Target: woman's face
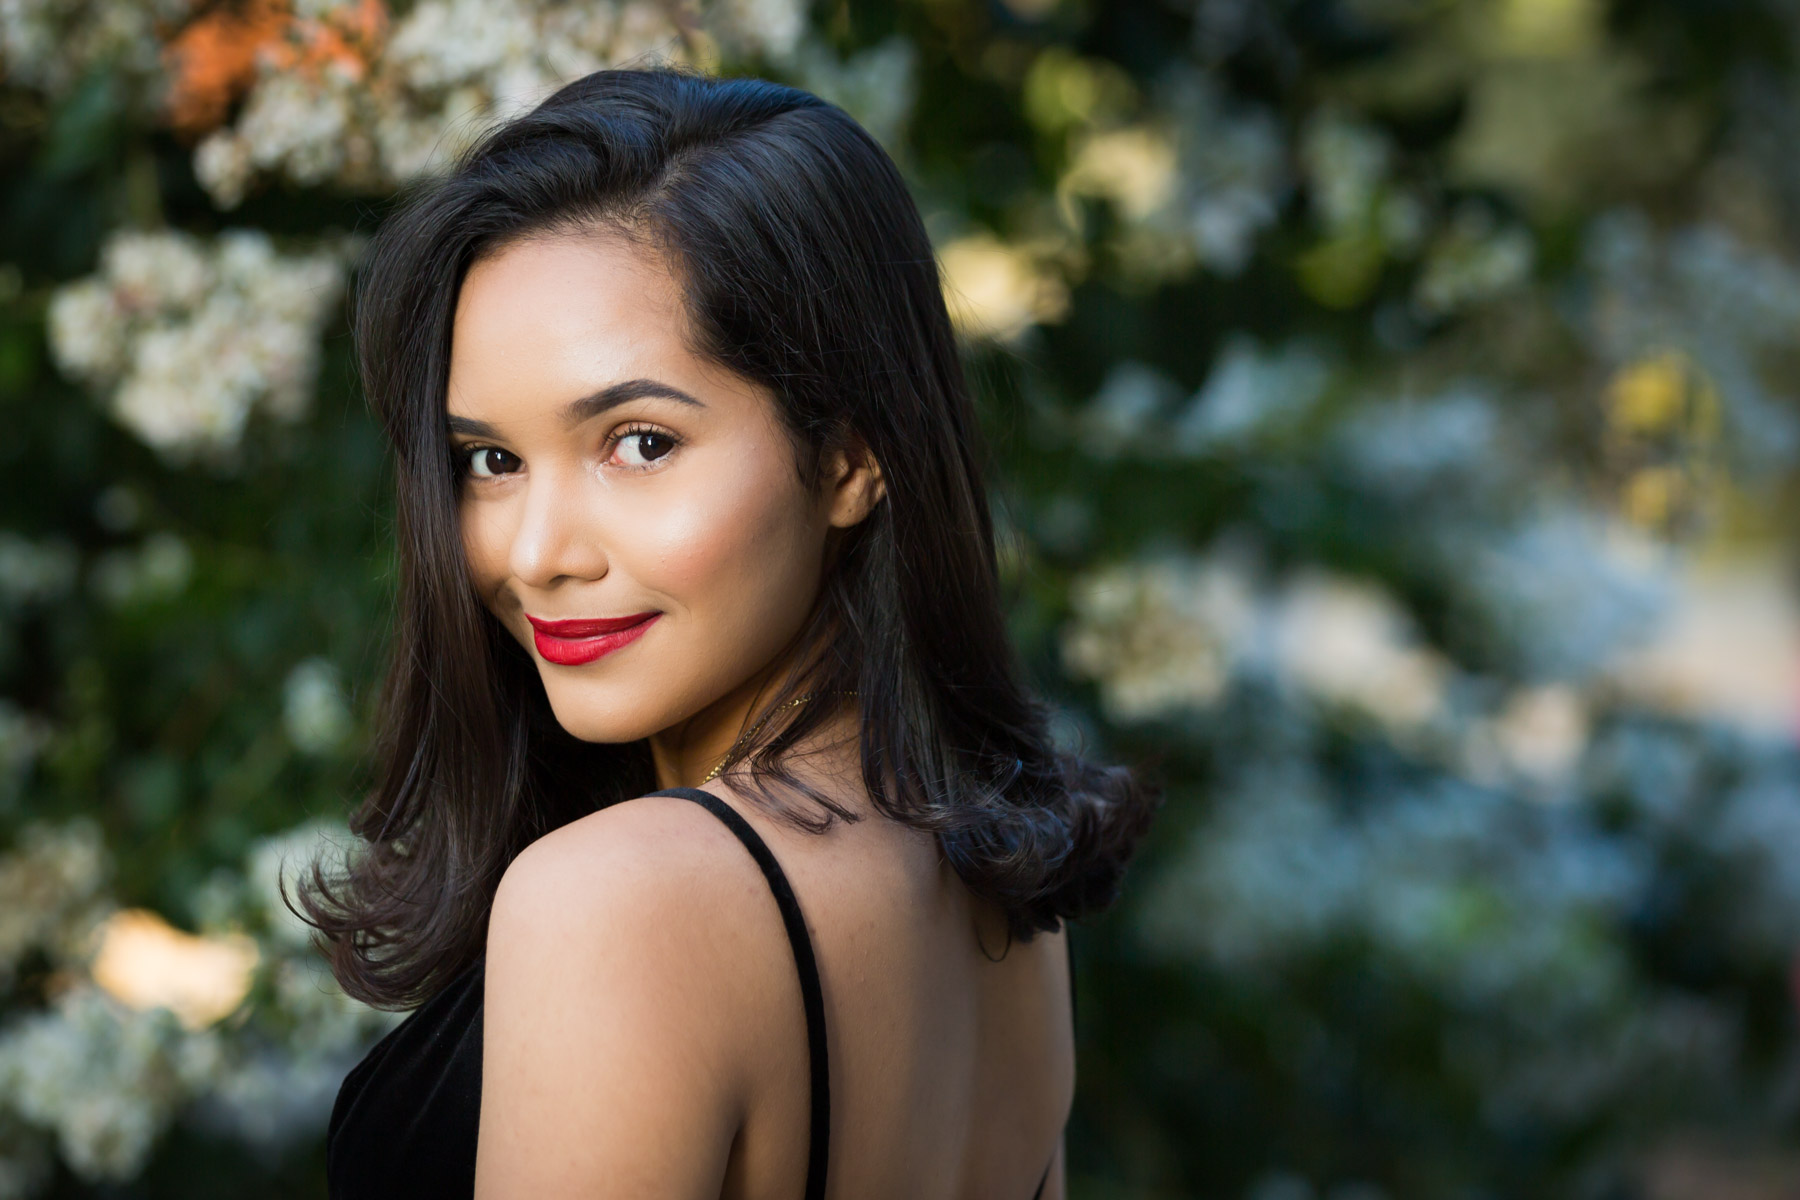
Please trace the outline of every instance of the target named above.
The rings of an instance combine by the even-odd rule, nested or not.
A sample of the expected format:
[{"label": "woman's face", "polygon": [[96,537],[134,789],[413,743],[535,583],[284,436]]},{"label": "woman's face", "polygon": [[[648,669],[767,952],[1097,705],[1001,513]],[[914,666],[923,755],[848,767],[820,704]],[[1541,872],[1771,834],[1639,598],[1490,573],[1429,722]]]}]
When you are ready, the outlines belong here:
[{"label": "woman's face", "polygon": [[488,608],[533,656],[560,725],[584,741],[623,743],[681,727],[676,754],[714,759],[730,745],[754,690],[806,618],[819,586],[828,531],[861,520],[882,493],[878,473],[864,461],[851,470],[842,455],[827,459],[817,495],[803,488],[772,394],[696,355],[686,343],[679,285],[655,253],[617,236],[588,233],[515,242],[469,269],[456,308],[446,409],[453,448],[463,466],[458,489],[462,536],[474,583]]}]

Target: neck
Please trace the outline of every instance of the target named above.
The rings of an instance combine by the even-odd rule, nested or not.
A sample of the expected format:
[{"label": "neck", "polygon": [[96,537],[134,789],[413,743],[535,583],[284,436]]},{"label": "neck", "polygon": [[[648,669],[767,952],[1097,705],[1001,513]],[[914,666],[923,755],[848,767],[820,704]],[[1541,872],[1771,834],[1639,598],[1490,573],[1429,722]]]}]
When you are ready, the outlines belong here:
[{"label": "neck", "polygon": [[[755,675],[688,718],[648,738],[658,787],[701,786],[710,772],[722,762],[743,735],[753,730],[753,742],[760,743],[777,733],[803,709],[825,704],[835,709],[829,722],[794,746],[790,766],[797,769],[801,760],[838,757],[834,752],[847,735],[852,762],[856,761],[856,734],[860,723],[854,697],[817,694],[800,706],[769,711],[768,706],[788,682],[792,669],[779,664]],[[827,767],[835,772],[835,762]]]}]

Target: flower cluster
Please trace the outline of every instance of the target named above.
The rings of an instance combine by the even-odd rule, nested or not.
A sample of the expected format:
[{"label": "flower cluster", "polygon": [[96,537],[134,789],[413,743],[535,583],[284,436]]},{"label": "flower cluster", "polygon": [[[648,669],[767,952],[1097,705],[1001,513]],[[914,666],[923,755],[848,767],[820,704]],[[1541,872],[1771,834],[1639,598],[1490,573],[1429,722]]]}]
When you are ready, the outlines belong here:
[{"label": "flower cluster", "polygon": [[1312,717],[1347,720],[1473,781],[1562,791],[1586,747],[1596,703],[1626,697],[1654,705],[1669,692],[1684,699],[1709,678],[1713,659],[1669,652],[1667,614],[1716,600],[1622,533],[1577,510],[1559,510],[1455,543],[1462,574],[1445,591],[1464,640],[1510,666],[1511,683],[1463,667],[1455,654],[1425,638],[1400,600],[1377,583],[1314,567],[1289,568],[1273,580],[1254,541],[1229,535],[1205,554],[1162,553],[1096,567],[1074,581],[1062,644],[1064,666],[1074,677],[1096,682],[1102,710],[1115,722],[1184,721],[1214,712],[1238,682],[1263,680]]},{"label": "flower cluster", "polygon": [[1688,440],[1724,436],[1730,449],[1732,465],[1752,477],[1783,467],[1800,447],[1800,419],[1794,415],[1783,376],[1795,324],[1800,321],[1800,267],[1746,245],[1717,226],[1694,226],[1660,235],[1642,213],[1616,209],[1591,221],[1582,249],[1592,280],[1592,302],[1582,309],[1579,330],[1588,337],[1601,361],[1620,367],[1667,362],[1671,350],[1685,355],[1698,377],[1688,383],[1686,403],[1645,404],[1655,393],[1642,389],[1620,392],[1620,399],[1639,399],[1639,404],[1614,405],[1614,413],[1637,437],[1668,432]]},{"label": "flower cluster", "polygon": [[186,542],[169,531],[157,531],[135,546],[109,549],[97,555],[90,569],[90,588],[103,602],[116,607],[177,596],[185,589],[193,570],[193,555]]},{"label": "flower cluster", "polygon": [[216,936],[253,932],[263,953],[258,985],[252,996],[253,1021],[232,1044],[229,1060],[209,1084],[196,1109],[197,1121],[257,1146],[278,1147],[322,1130],[341,1079],[370,1044],[398,1020],[395,1014],[370,1008],[345,996],[319,960],[311,944],[312,930],[297,917],[283,896],[315,862],[329,874],[341,867],[352,837],[340,823],[314,821],[257,843],[248,854],[243,872],[222,872],[208,882],[197,902],[201,923]]},{"label": "flower cluster", "polygon": [[97,826],[86,820],[57,826],[39,823],[27,825],[18,835],[14,849],[0,857],[0,991],[10,984],[26,956],[34,951],[46,954],[53,963],[65,965],[82,961],[91,948],[89,935],[113,905],[106,890],[111,867]]},{"label": "flower cluster", "polygon": [[948,312],[958,329],[972,337],[1014,340],[1035,324],[1054,322],[1062,316],[1068,305],[1068,288],[1035,247],[1004,242],[990,234],[978,233],[952,240],[938,250]]},{"label": "flower cluster", "polygon": [[1162,106],[1172,119],[1176,132],[1179,182],[1173,193],[1174,214],[1200,265],[1229,277],[1238,274],[1248,265],[1260,234],[1275,223],[1282,203],[1292,184],[1280,129],[1272,112],[1225,95],[1208,74],[1184,73],[1171,78]]},{"label": "flower cluster", "polygon": [[298,749],[310,754],[326,754],[340,746],[350,736],[352,720],[336,670],[326,659],[311,658],[294,667],[284,685],[283,723],[289,739]]},{"label": "flower cluster", "polygon": [[154,100],[162,85],[161,45],[163,36],[188,14],[193,0],[0,0],[0,67],[8,81],[60,97],[85,82],[103,79],[126,86],[135,102]]},{"label": "flower cluster", "polygon": [[1235,678],[1251,672],[1281,679],[1317,704],[1366,714],[1393,728],[1417,727],[1430,720],[1441,707],[1451,668],[1442,655],[1422,644],[1403,608],[1377,586],[1315,569],[1299,573],[1270,589],[1238,546],[1229,546],[1214,555],[1189,558],[1164,557],[1101,568],[1079,580],[1071,595],[1074,616],[1063,641],[1064,663],[1073,674],[1098,681],[1103,709],[1116,721],[1129,722],[1175,715],[1183,708],[1206,709],[1218,701]]},{"label": "flower cluster", "polygon": [[[874,130],[893,131],[910,105],[911,45],[897,40],[846,65],[804,40],[805,8],[791,0],[714,0],[689,18],[672,6],[637,0],[571,6],[546,0],[422,0],[390,22],[377,0],[309,0],[236,40],[188,38],[191,52],[177,55],[176,89],[203,96],[211,79],[242,80],[243,100],[236,120],[210,131],[195,149],[195,173],[219,206],[234,208],[259,176],[281,176],[301,185],[333,184],[359,190],[381,190],[441,169],[492,124],[538,102],[566,82],[607,66],[752,57],[784,65],[822,93],[865,116]],[[242,60],[234,71],[220,71],[216,60],[236,54]],[[300,57],[283,49],[296,43],[320,49]]]},{"label": "flower cluster", "polygon": [[[1788,850],[1800,834],[1792,795],[1800,754],[1792,744],[1705,732],[1667,722],[1616,717],[1575,752],[1579,792],[1569,803],[1545,804],[1523,794],[1409,766],[1384,770],[1371,760],[1354,776],[1330,771],[1285,710],[1260,704],[1252,689],[1239,689],[1199,731],[1222,763],[1202,816],[1146,886],[1133,926],[1147,954],[1284,1007],[1271,1021],[1303,1020],[1307,980],[1350,962],[1364,1005],[1354,1032],[1313,1028],[1283,1067],[1308,1076],[1331,1077],[1334,1038],[1353,1037],[1358,1053],[1374,1052],[1425,1010],[1441,1023],[1442,1043],[1427,1049],[1436,1072],[1482,1099],[1481,1120],[1492,1131],[1563,1124],[1604,1107],[1631,1108],[1650,1085],[1718,1086],[1746,1035],[1729,1000],[1647,979],[1632,937],[1661,937],[1664,922],[1678,922],[1730,970],[1784,961],[1800,932],[1795,916],[1800,879]],[[1657,898],[1675,877],[1732,879],[1730,890],[1667,910]]]},{"label": "flower cluster", "polygon": [[302,255],[281,255],[264,232],[241,229],[228,231],[209,243],[179,231],[118,232],[104,246],[100,273],[61,287],[52,299],[49,316],[51,344],[59,365],[69,374],[107,392],[112,414],[136,435],[175,463],[199,457],[226,459],[239,442],[253,409],[291,422],[309,407],[321,329],[342,291],[344,248],[329,248]]},{"label": "flower cluster", "polygon": [[34,541],[11,531],[0,530],[0,611],[10,612],[57,598],[67,593],[76,577],[77,557],[74,547],[64,539],[54,538]]},{"label": "flower cluster", "polygon": [[[98,1182],[136,1177],[168,1124],[186,1112],[203,1125],[270,1147],[319,1130],[344,1071],[395,1018],[350,1001],[323,972],[310,950],[306,931],[281,900],[281,881],[298,869],[349,840],[340,826],[309,825],[256,844],[242,871],[220,872],[198,900],[208,933],[182,934],[148,911],[116,912],[105,887],[110,863],[94,826],[79,821],[65,826],[30,825],[14,850],[0,861],[0,988],[27,952],[42,951],[56,967],[47,1006],[22,1012],[0,1029],[0,1197],[29,1197],[45,1180],[49,1147],[81,1179]],[[248,1003],[247,1019],[219,1023]]]},{"label": "flower cluster", "polygon": [[1144,283],[1183,274],[1196,265],[1224,276],[1239,275],[1250,263],[1260,234],[1275,223],[1292,182],[1280,125],[1268,110],[1232,99],[1205,73],[1177,70],[1160,86],[1151,112],[1139,120],[1125,121],[1106,100],[1109,81],[1085,60],[1044,55],[1034,83],[1048,97],[1037,114],[1040,124],[1071,124],[1069,159],[1056,188],[1066,224],[1080,227],[1070,201],[1079,196],[1106,200],[1123,221],[1114,249],[1126,273]]},{"label": "flower cluster", "polygon": [[26,773],[50,740],[51,724],[43,718],[25,711],[9,700],[0,697],[0,812],[10,808],[16,799],[18,790]]},{"label": "flower cluster", "polygon": [[185,1032],[169,1011],[160,1008],[138,1011],[128,1008],[92,984],[77,983],[61,994],[49,1010],[22,1017],[0,1034],[0,1094],[21,1121],[53,1131],[61,1159],[81,1178],[92,1181],[131,1179],[140,1170],[155,1141],[181,1105],[218,1070],[220,1048],[217,1035]]}]

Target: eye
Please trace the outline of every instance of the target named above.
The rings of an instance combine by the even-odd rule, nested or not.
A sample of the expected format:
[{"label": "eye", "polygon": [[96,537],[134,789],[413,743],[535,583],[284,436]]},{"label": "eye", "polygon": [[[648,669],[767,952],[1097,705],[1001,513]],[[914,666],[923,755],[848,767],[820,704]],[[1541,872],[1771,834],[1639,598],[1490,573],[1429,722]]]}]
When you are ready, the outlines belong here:
[{"label": "eye", "polygon": [[477,445],[463,448],[462,461],[469,475],[479,478],[491,478],[503,474],[516,472],[520,464],[518,457],[496,447]]},{"label": "eye", "polygon": [[626,429],[615,435],[615,444],[627,469],[645,469],[670,453],[678,443],[678,439],[672,435],[652,427],[634,426]]}]

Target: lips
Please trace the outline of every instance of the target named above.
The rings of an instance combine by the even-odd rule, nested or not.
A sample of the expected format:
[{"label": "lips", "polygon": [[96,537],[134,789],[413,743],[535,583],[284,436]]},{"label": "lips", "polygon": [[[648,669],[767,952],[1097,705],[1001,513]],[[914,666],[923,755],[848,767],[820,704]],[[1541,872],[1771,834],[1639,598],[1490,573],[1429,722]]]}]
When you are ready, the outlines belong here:
[{"label": "lips", "polygon": [[539,653],[546,661],[559,665],[579,665],[593,661],[636,640],[652,625],[660,612],[645,612],[626,617],[551,621],[527,616],[534,630],[534,643]]}]

